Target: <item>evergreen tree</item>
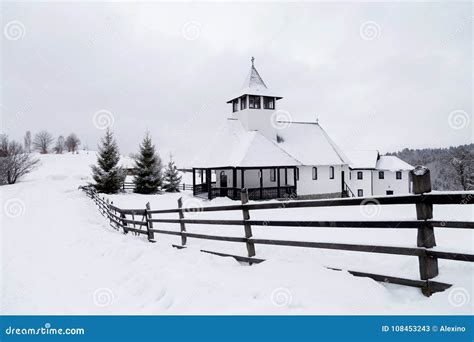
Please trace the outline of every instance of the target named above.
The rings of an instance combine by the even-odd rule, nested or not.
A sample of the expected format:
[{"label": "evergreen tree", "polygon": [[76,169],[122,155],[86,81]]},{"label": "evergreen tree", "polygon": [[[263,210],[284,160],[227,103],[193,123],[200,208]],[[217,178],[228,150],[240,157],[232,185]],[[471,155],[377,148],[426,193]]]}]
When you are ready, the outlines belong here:
[{"label": "evergreen tree", "polygon": [[177,168],[174,163],[171,156],[170,155],[170,160],[165,170],[164,175],[164,189],[168,192],[179,192],[179,186],[182,177],[179,174]]},{"label": "evergreen tree", "polygon": [[140,147],[139,153],[135,158],[135,162],[137,170],[137,173],[134,179],[135,189],[134,191],[138,193],[147,194],[157,192],[159,187],[162,185],[162,168],[160,156],[155,151],[155,147],[152,143],[151,139],[148,133],[147,133]]},{"label": "evergreen tree", "polygon": [[96,183],[94,186],[99,192],[108,193],[117,193],[121,188],[126,174],[124,169],[117,165],[120,158],[118,147],[116,142],[110,129],[107,129],[105,136],[102,140],[97,157],[97,165],[92,165],[92,176]]}]

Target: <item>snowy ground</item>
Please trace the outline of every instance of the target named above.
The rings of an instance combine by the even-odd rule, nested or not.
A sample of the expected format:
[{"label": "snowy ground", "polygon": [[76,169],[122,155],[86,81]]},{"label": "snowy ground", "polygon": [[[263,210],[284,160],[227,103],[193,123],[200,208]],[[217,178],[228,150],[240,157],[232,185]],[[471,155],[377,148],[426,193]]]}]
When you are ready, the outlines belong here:
[{"label": "snowy ground", "polygon": [[[5,314],[472,314],[473,275],[474,265],[469,263],[440,260],[440,275],[436,280],[452,283],[454,288],[427,298],[417,289],[379,283],[369,279],[354,277],[347,273],[328,270],[323,266],[328,266],[418,279],[418,260],[414,257],[256,245],[257,257],[268,259],[263,264],[244,267],[234,260],[201,253],[199,248],[245,255],[245,245],[237,243],[213,242],[188,239],[189,248],[181,251],[171,247],[171,243],[179,243],[180,237],[156,235],[157,244],[148,243],[144,237],[126,236],[112,229],[93,204],[77,187],[89,181],[89,165],[95,161],[95,153],[41,156],[41,167],[18,184],[1,187],[2,207],[1,245],[2,285],[1,311]],[[411,230],[297,228],[253,227],[255,237],[302,240],[416,246],[416,232]],[[175,208],[178,196],[184,196],[185,206],[231,204],[232,200],[199,201],[186,193],[148,196],[129,194],[109,196],[118,207],[142,208],[149,201],[152,208]],[[359,207],[250,212],[252,218],[293,219],[367,219]],[[469,230],[436,229],[437,249],[473,253],[474,234]],[[473,220],[473,207],[435,206],[435,219]],[[415,218],[414,206],[384,206],[372,219]],[[238,236],[243,234],[241,227],[209,227],[188,225],[188,231]],[[214,217],[241,218],[239,211],[226,213],[199,213],[187,214],[197,218]],[[177,224],[159,224],[159,228],[178,230]]]}]

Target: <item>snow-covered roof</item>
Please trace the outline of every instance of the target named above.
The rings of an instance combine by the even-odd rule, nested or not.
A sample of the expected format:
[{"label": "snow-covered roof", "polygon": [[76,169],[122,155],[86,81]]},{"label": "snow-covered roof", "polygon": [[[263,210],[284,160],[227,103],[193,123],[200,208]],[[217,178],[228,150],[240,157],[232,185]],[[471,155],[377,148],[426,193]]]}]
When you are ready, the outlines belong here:
[{"label": "snow-covered roof", "polygon": [[258,166],[262,167],[269,166],[296,166],[301,165],[301,163],[279,147],[277,143],[266,138],[259,131],[246,131],[239,120],[233,119],[228,119],[218,130],[211,143],[201,156],[199,156],[193,166],[198,168],[223,167],[245,167]]},{"label": "snow-covered roof", "polygon": [[277,135],[281,137],[282,141],[277,144],[304,165],[336,165],[349,164],[349,160],[318,123],[304,122],[280,122],[283,128],[277,131]]},{"label": "snow-covered roof", "polygon": [[350,167],[353,169],[375,169],[376,167],[377,161],[379,157],[379,152],[376,150],[350,150],[345,152],[350,161]]},{"label": "snow-covered roof", "polygon": [[120,158],[119,164],[123,167],[126,168],[133,168],[137,165],[135,165],[135,160],[132,158],[128,156],[123,156],[123,154]]},{"label": "snow-covered roof", "polygon": [[399,170],[410,170],[414,169],[414,167],[395,156],[380,156],[375,169],[382,170],[396,171]]},{"label": "snow-covered roof", "polygon": [[260,75],[256,69],[252,60],[252,65],[249,73],[246,78],[240,91],[234,94],[234,96],[226,103],[230,103],[233,100],[240,97],[244,95],[250,95],[267,96],[274,97],[277,99],[281,99],[282,97],[276,95],[270,90],[268,88]]}]

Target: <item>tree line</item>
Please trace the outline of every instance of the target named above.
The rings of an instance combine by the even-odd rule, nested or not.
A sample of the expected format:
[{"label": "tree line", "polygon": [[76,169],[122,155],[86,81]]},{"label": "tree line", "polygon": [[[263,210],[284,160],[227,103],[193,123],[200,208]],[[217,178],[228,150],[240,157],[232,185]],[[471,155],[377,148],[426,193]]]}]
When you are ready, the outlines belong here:
[{"label": "tree line", "polygon": [[468,144],[446,148],[404,149],[401,151],[389,154],[397,156],[411,165],[423,165],[429,168],[431,172],[432,184],[434,190],[446,191],[449,190],[474,190],[474,144]]},{"label": "tree line", "polygon": [[[149,133],[146,133],[139,147],[139,152],[134,156],[135,162],[134,169],[135,173],[133,181],[134,185],[134,192],[144,194],[148,194],[157,193],[160,189],[170,192],[179,192],[179,185],[181,181],[181,177],[171,157],[165,168],[163,168],[162,162]],[[91,184],[98,192],[110,194],[118,193],[121,189],[128,171],[119,165],[120,155],[118,145],[111,130],[107,129],[100,143],[97,156],[97,164],[92,166],[92,177],[95,183]]]},{"label": "tree line", "polygon": [[37,150],[40,154],[54,153],[62,154],[66,151],[73,153],[78,153],[78,149],[80,145],[80,141],[76,134],[72,133],[65,138],[61,134],[56,140],[55,145],[53,135],[44,129],[33,136],[30,131],[27,131],[23,139],[23,144],[11,139],[5,134],[0,134],[0,185],[16,183],[19,179],[36,168],[40,161],[30,153]]}]

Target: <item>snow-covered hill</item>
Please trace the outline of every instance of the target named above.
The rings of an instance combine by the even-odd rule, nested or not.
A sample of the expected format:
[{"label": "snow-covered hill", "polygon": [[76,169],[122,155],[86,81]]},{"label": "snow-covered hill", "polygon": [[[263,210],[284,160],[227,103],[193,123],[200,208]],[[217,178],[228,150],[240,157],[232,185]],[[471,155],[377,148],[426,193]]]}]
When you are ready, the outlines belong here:
[{"label": "snow-covered hill", "polygon": [[[211,242],[189,239],[189,249],[181,250],[173,249],[170,243],[178,243],[179,237],[156,235],[157,243],[151,244],[141,237],[126,236],[110,228],[107,221],[99,214],[94,204],[77,187],[90,181],[90,164],[95,163],[95,152],[77,154],[39,156],[42,165],[18,184],[1,187],[2,207],[1,243],[2,285],[1,311],[7,314],[472,314],[472,276],[474,267],[468,263],[440,261],[440,275],[437,280],[455,284],[452,289],[426,298],[416,289],[378,283],[370,279],[354,277],[347,273],[328,270],[324,265],[418,279],[418,258],[371,254],[278,247],[257,246],[257,256],[268,260],[260,265],[243,266],[232,259],[213,256],[199,252],[199,247],[244,255],[244,244]],[[373,230],[317,229],[254,227],[255,236],[288,239],[414,246],[416,242],[416,231]],[[316,217],[323,219],[340,219],[360,218],[360,208],[293,209],[288,211],[251,212],[252,218],[266,217],[292,219]],[[153,208],[176,207],[176,199],[182,195],[187,203],[196,203],[189,193],[147,196],[126,194],[110,196],[116,205],[123,207],[143,207],[148,200]],[[473,236],[471,230],[438,230],[436,234],[439,249],[472,252]],[[472,206],[460,207],[434,207],[437,218],[473,219]],[[377,218],[414,218],[413,206],[382,207]],[[241,228],[203,227],[188,225],[188,231],[242,236]],[[230,203],[228,199],[216,199],[210,203],[206,201],[198,205]],[[219,213],[218,217],[240,218],[240,213]],[[159,226],[168,229],[179,229],[172,224]],[[195,213],[204,217],[212,214]]]}]

